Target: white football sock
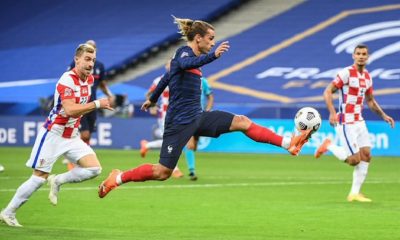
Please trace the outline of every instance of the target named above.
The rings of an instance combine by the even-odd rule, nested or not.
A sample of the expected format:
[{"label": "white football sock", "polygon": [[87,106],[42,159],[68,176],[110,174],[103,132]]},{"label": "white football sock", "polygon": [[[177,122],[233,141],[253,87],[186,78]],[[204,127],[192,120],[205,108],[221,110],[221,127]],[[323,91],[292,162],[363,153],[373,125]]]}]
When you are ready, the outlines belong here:
[{"label": "white football sock", "polygon": [[15,214],[16,210],[22,206],[37,189],[38,189],[45,183],[46,179],[33,175],[29,178],[29,179],[22,184],[20,185],[12,199],[8,205],[4,210],[4,212],[8,215]]},{"label": "white football sock", "polygon": [[101,167],[95,167],[83,168],[79,166],[76,166],[71,170],[67,172],[62,174],[56,175],[55,180],[56,185],[61,185],[65,183],[75,183],[80,182],[93,178],[97,176],[101,173]]},{"label": "white football sock", "polygon": [[369,162],[361,161],[360,162],[360,163],[354,167],[353,174],[353,178],[352,187],[350,193],[352,194],[356,194],[360,193],[361,187],[365,180],[368,172]]},{"label": "white football sock", "polygon": [[147,143],[146,146],[149,149],[154,149],[161,148],[163,140],[162,139],[153,141]]},{"label": "white football sock", "polygon": [[326,148],[335,155],[340,161],[344,161],[346,160],[348,156],[347,153],[343,147],[336,145],[332,143]]},{"label": "white football sock", "polygon": [[117,175],[116,180],[117,184],[119,185],[123,184],[122,179],[122,173],[121,173]]},{"label": "white football sock", "polygon": [[282,148],[287,149],[288,149],[290,145],[291,139],[290,137],[283,137],[282,144],[281,143]]}]

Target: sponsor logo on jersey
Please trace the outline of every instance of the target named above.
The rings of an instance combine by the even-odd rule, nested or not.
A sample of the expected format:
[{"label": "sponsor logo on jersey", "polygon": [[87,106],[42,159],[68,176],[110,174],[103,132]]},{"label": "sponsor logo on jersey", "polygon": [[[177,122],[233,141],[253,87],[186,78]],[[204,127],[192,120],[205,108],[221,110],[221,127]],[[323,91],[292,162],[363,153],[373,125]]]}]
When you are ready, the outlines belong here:
[{"label": "sponsor logo on jersey", "polygon": [[83,96],[88,95],[88,87],[86,86],[81,86],[81,95]]},{"label": "sponsor logo on jersey", "polygon": [[182,58],[189,56],[190,55],[186,52],[182,52],[181,57]]},{"label": "sponsor logo on jersey", "polygon": [[69,88],[65,88],[64,92],[64,96],[72,96],[72,90]]}]

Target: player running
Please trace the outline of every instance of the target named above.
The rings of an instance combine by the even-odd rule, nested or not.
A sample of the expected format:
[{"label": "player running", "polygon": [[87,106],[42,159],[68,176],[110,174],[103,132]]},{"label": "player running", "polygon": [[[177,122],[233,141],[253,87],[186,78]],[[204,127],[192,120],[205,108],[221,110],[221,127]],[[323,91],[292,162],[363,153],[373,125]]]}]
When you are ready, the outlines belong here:
[{"label": "player running", "polygon": [[[80,44],[75,52],[75,58],[76,67],[70,71],[64,73],[57,83],[54,96],[54,107],[50,112],[44,124],[40,129],[37,135],[30,157],[27,162],[26,166],[33,169],[33,174],[28,180],[22,183],[5,209],[0,212],[0,220],[13,227],[23,227],[16,219],[16,212],[31,196],[36,191],[48,180],[50,187],[49,199],[52,204],[56,205],[58,201],[58,195],[61,185],[68,183],[75,183],[84,181],[98,176],[101,172],[101,165],[96,155],[90,146],[83,142],[79,135],[78,127],[81,117],[85,114],[100,108],[105,109],[113,110],[110,106],[109,100],[105,98],[89,102],[91,94],[90,88],[93,83],[94,79],[91,74],[96,58],[96,50],[90,44]],[[72,170],[62,174],[49,176],[53,166],[56,161],[62,154],[77,165]]]}]

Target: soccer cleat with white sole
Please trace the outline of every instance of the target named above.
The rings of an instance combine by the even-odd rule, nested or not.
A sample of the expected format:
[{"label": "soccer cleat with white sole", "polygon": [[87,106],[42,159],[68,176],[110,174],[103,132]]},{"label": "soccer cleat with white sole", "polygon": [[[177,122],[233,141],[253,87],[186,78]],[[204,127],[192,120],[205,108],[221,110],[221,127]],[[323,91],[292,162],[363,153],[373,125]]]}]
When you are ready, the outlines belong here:
[{"label": "soccer cleat with white sole", "polygon": [[9,215],[5,213],[3,212],[5,211],[1,211],[0,214],[0,221],[4,222],[5,223],[9,226],[14,227],[22,227],[22,226],[17,220],[15,216],[15,214]]},{"label": "soccer cleat with white sole", "polygon": [[351,202],[355,201],[360,202],[372,202],[372,200],[364,196],[364,195],[360,193],[358,194],[349,194],[347,198],[347,201]]},{"label": "soccer cleat with white sole", "polygon": [[55,179],[56,175],[52,174],[54,175],[50,175],[47,180],[48,180],[48,185],[50,188],[49,195],[48,197],[52,205],[56,206],[58,202],[58,195],[60,188],[60,186],[56,184]]}]

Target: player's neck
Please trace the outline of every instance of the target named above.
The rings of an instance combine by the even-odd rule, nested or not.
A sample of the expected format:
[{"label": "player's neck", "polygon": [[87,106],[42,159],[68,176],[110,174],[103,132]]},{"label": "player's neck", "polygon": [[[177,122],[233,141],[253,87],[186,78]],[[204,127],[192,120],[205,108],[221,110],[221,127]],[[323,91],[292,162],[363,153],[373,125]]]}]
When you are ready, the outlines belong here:
[{"label": "player's neck", "polygon": [[78,75],[81,81],[82,80],[84,83],[86,81],[88,76],[87,75],[82,73],[78,73]]},{"label": "player's neck", "polygon": [[358,72],[363,73],[365,68],[365,65],[358,65],[356,64],[354,65]]},{"label": "player's neck", "polygon": [[194,42],[189,42],[188,45],[192,50],[196,56],[200,56],[201,54],[201,53],[198,48]]},{"label": "player's neck", "polygon": [[83,73],[82,73],[75,68],[72,69],[72,70],[80,79],[81,80],[84,82],[86,81],[88,76]]}]

